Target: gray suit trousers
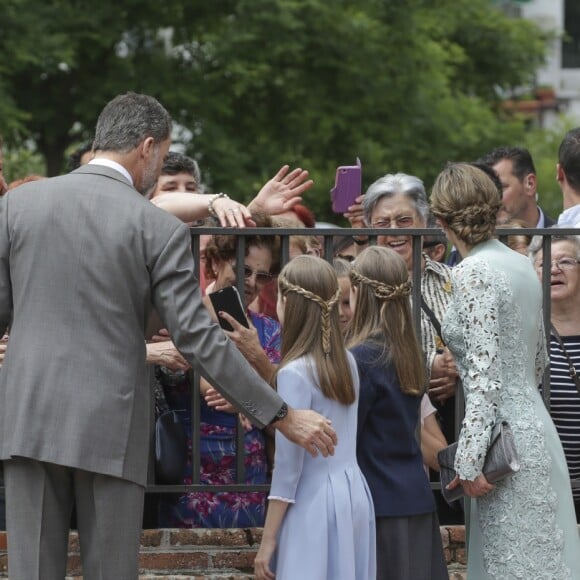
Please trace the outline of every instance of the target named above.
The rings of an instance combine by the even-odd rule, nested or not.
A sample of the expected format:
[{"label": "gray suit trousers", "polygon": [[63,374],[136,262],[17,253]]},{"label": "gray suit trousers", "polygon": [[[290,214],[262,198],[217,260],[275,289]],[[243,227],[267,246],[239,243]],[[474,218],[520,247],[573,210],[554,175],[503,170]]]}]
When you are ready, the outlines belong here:
[{"label": "gray suit trousers", "polygon": [[138,562],[144,491],[142,486],[126,480],[25,458],[17,457],[4,462],[7,505],[8,559],[9,576],[11,580],[63,580],[66,575],[69,527],[74,498],[76,502],[78,528],[84,580],[136,580],[138,576]]}]

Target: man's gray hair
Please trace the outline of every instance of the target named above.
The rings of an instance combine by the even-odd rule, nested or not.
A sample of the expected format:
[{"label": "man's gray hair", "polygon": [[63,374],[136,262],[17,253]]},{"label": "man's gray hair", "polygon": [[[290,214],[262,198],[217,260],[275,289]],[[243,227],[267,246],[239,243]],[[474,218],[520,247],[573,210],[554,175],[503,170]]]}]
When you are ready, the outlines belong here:
[{"label": "man's gray hair", "polygon": [[172,125],[171,117],[164,107],[153,97],[146,95],[129,92],[113,98],[104,108],[98,118],[93,146],[93,150],[110,151],[126,153],[134,149],[147,137],[152,137],[157,145],[170,137]]},{"label": "man's gray hair", "polygon": [[417,211],[426,225],[429,213],[429,206],[425,189],[422,180],[417,177],[403,173],[398,173],[394,174],[387,174],[375,181],[367,190],[363,198],[363,205],[364,219],[367,226],[371,226],[371,217],[375,207],[380,200],[384,197],[390,198],[400,194],[406,195],[414,204]]}]

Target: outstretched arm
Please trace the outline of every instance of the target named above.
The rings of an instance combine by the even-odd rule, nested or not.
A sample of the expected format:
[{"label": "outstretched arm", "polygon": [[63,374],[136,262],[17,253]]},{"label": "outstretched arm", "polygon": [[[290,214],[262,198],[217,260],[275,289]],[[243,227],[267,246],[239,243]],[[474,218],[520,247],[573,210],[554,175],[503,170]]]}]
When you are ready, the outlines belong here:
[{"label": "outstretched arm", "polygon": [[174,192],[159,195],[150,201],[161,208],[187,223],[206,218],[210,216],[210,205],[214,211],[222,227],[237,227],[242,228],[254,225],[250,212],[244,205],[227,197],[218,197],[214,195]]}]

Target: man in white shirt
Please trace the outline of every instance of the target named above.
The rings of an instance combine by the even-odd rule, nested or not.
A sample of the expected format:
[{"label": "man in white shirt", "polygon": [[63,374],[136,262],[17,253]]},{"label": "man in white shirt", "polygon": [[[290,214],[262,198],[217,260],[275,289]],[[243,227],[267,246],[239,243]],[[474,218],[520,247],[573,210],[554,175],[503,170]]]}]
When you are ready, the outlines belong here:
[{"label": "man in white shirt", "polygon": [[563,197],[563,204],[564,212],[559,216],[558,223],[559,225],[571,227],[580,227],[580,126],[568,132],[561,143],[559,148],[556,178],[562,191]]}]

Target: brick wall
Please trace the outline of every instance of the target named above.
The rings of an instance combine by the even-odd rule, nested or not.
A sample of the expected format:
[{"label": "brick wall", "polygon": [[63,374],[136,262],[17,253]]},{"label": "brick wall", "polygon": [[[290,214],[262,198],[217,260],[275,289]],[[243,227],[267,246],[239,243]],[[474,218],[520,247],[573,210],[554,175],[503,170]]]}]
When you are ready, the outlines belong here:
[{"label": "brick wall", "polygon": [[[261,538],[262,530],[258,528],[246,529],[146,530],[142,532],[141,545],[140,564],[142,575],[140,580],[202,580],[248,580],[252,579],[253,560]],[[451,580],[465,580],[465,532],[463,526],[446,526],[441,528],[443,545],[449,567]],[[70,577],[79,580],[82,576],[78,539],[76,533],[72,532],[69,541],[69,563],[68,568]],[[0,578],[7,578],[7,532],[0,532]]]}]

